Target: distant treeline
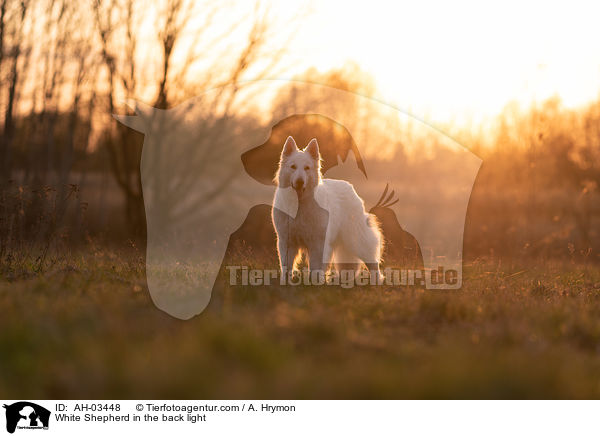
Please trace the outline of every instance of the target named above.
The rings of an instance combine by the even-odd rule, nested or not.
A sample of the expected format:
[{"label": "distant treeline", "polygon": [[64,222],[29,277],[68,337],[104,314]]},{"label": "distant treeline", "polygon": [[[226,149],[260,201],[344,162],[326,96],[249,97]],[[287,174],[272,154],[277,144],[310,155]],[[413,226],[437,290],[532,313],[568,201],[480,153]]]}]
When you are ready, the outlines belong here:
[{"label": "distant treeline", "polygon": [[600,101],[578,110],[568,110],[562,107],[558,99],[552,99],[521,113],[510,106],[498,119],[497,131],[481,133],[479,140],[488,144],[484,147],[473,146],[484,160],[471,198],[465,236],[465,251],[469,256],[491,255],[569,257],[576,259],[600,260]]},{"label": "distant treeline", "polygon": [[[563,109],[558,100],[552,100],[522,113],[508,112],[499,117],[496,130],[487,133],[477,141],[471,138],[464,143],[484,159],[474,187],[468,211],[465,232],[465,255],[469,260],[481,257],[564,257],[576,259],[598,260],[600,251],[600,204],[599,200],[600,166],[598,156],[600,149],[600,103],[578,110]],[[28,237],[27,229],[39,228],[37,218],[42,211],[72,215],[68,217],[57,217],[67,232],[77,229],[79,241],[88,236],[119,240],[143,240],[143,235],[128,226],[123,190],[115,179],[105,138],[109,138],[108,132],[102,133],[93,149],[65,145],[66,140],[79,144],[89,142],[89,121],[78,119],[76,123],[79,127],[74,133],[69,130],[69,114],[51,114],[56,124],[52,138],[31,134],[40,116],[32,115],[17,119],[12,154],[14,182],[3,190],[2,228],[5,238],[10,229],[14,234],[21,224],[20,237]],[[398,142],[392,157],[375,164],[379,175],[396,169],[399,163],[406,166],[406,182],[418,186],[420,178],[428,175],[419,171],[423,158],[410,153]],[[129,147],[139,150],[143,141],[142,135],[128,129]],[[69,158],[68,172],[62,175],[47,162],[61,162]],[[447,164],[446,171],[460,171],[460,162],[440,155]],[[241,129],[261,121],[246,116],[238,121]],[[20,197],[26,207],[17,209],[15,195]],[[435,158],[436,148],[429,150],[427,159]],[[412,150],[419,149],[419,145],[411,143]],[[138,177],[132,167],[131,177]]]}]

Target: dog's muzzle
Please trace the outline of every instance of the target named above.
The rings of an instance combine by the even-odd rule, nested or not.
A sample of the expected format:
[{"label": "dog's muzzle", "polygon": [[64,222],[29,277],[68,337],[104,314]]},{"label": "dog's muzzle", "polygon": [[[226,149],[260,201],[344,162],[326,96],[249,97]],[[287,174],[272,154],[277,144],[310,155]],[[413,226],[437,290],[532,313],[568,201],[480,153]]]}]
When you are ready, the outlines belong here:
[{"label": "dog's muzzle", "polygon": [[305,186],[305,184],[303,180],[301,179],[297,179],[299,180],[294,181],[292,185],[292,186],[296,191],[301,192],[304,190]]}]

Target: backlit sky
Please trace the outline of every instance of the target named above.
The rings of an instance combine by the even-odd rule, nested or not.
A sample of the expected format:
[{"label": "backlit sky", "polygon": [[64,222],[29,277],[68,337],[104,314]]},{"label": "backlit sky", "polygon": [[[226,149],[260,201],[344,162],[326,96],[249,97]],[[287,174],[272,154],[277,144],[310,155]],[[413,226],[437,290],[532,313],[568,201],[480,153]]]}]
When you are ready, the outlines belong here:
[{"label": "backlit sky", "polygon": [[[281,78],[291,77],[313,66],[322,71],[342,66],[346,61],[353,61],[374,77],[379,91],[378,98],[434,122],[477,122],[496,115],[511,101],[518,101],[522,106],[556,95],[570,108],[598,98],[600,85],[600,2],[531,2],[521,1],[481,2],[455,1],[441,2],[421,1],[399,2],[370,0],[353,2],[331,1],[315,1],[309,4],[312,11],[304,18],[288,50],[287,60],[292,66]],[[287,15],[294,8],[306,2],[273,2],[271,8],[275,14]]]}]

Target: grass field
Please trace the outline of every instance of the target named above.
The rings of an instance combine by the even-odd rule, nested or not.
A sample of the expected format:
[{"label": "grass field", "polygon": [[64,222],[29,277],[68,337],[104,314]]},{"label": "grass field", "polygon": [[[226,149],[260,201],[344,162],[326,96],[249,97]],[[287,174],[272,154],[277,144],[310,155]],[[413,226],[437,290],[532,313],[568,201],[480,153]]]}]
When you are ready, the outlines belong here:
[{"label": "grass field", "polygon": [[466,265],[463,290],[457,291],[358,289],[353,290],[296,288],[283,293],[247,291],[232,294],[191,321],[179,321],[155,309],[145,286],[143,261],[138,257],[99,250],[96,254],[59,262],[42,274],[3,274],[0,281],[0,397],[7,398],[300,398],[600,398],[600,267],[564,262],[522,266],[485,262]]}]

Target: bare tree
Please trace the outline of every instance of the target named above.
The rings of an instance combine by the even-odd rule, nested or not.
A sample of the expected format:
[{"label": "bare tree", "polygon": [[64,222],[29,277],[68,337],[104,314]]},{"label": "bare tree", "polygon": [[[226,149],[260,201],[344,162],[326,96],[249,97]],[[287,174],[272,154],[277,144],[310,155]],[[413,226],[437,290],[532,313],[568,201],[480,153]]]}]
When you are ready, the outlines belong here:
[{"label": "bare tree", "polygon": [[[21,1],[15,8],[13,12],[16,15],[12,21],[12,31],[11,45],[8,50],[10,60],[8,80],[8,90],[7,105],[4,120],[4,129],[2,141],[2,174],[10,176],[11,170],[11,156],[10,154],[15,132],[14,117],[17,87],[20,79],[19,70],[19,63],[23,54],[27,52],[23,44],[23,36],[22,31],[29,4],[29,1]],[[4,40],[4,21],[6,13],[4,2],[2,8],[2,40]]]},{"label": "bare tree", "polygon": [[[252,21],[242,47],[217,53],[214,47],[218,47],[240,23],[236,21],[223,26],[216,18],[228,6],[218,2],[203,3],[201,8],[191,0],[165,0],[158,9],[156,46],[139,46],[135,37],[141,32],[139,16],[141,5],[133,0],[126,0],[122,3],[116,0],[94,0],[93,8],[107,80],[108,95],[107,100],[109,113],[115,113],[122,100],[137,97],[144,91],[137,84],[143,79],[146,89],[154,87],[156,94],[152,100],[154,108],[167,109],[193,96],[196,91],[221,86],[225,89],[214,104],[227,109],[233,104],[238,91],[236,85],[248,70],[254,66],[261,57],[270,61],[253,78],[263,78],[280,60],[285,47],[270,52],[268,58],[262,50],[270,36],[272,24],[268,11],[258,3],[244,19]],[[143,232],[143,204],[139,164],[141,152],[141,137],[130,129],[117,125],[112,128],[112,134],[104,139],[109,154],[112,172],[126,200],[126,215],[129,225],[139,233]],[[137,63],[141,50],[157,50],[160,55],[158,71],[154,76],[143,71],[148,67],[141,68]],[[193,75],[189,73],[199,60],[214,59],[213,65]],[[183,58],[175,63],[174,56],[176,52],[183,53]],[[218,130],[213,123],[211,129],[207,135]],[[214,31],[222,25],[221,31]]]}]

